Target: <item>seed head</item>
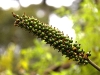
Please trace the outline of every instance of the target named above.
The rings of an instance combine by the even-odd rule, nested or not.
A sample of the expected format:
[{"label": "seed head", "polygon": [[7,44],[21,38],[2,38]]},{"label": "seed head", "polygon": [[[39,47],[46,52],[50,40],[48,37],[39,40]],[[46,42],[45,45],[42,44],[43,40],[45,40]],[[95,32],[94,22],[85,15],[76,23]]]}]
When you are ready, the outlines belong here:
[{"label": "seed head", "polygon": [[53,47],[53,48],[59,50],[57,51],[62,53],[62,55],[64,55],[70,59],[72,59],[76,61],[80,64],[88,64],[88,60],[87,60],[89,56],[91,56],[90,52],[85,53],[85,52],[82,48],[81,50],[80,44],[77,43],[77,40],[74,44],[73,41],[73,40],[71,37],[70,39],[68,35],[66,36],[64,36],[63,32],[62,32],[58,29],[54,27],[54,28],[51,26],[42,22],[41,22],[32,16],[33,17],[30,17],[26,15],[25,16],[25,12],[22,16],[20,16],[14,13],[12,13],[14,18],[16,18],[16,22],[15,20],[14,25],[25,29],[30,32],[34,34],[43,40],[45,40],[46,43]]}]

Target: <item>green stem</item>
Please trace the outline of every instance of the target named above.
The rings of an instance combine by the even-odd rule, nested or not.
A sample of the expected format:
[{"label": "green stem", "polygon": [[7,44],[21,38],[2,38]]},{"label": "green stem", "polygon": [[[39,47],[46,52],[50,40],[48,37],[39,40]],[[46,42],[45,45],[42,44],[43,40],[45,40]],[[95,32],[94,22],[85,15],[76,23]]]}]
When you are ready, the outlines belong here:
[{"label": "green stem", "polygon": [[98,66],[93,62],[89,59],[88,60],[89,64],[90,64],[99,71],[100,71],[100,67]]}]

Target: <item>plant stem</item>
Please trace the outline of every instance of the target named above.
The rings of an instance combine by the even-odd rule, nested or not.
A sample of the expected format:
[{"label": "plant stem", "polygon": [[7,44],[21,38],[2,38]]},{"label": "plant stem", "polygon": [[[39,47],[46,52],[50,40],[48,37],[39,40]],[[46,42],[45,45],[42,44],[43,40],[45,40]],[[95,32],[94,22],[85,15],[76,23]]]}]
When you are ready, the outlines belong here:
[{"label": "plant stem", "polygon": [[100,71],[100,67],[98,66],[93,62],[89,59],[88,60],[89,64],[90,64],[99,71]]}]

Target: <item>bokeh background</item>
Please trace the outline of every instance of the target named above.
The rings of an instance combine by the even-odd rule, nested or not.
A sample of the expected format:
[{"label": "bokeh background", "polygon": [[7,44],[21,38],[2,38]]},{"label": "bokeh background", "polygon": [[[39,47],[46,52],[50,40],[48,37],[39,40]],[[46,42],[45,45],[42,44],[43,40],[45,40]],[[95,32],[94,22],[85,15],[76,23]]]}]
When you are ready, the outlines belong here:
[{"label": "bokeh background", "polygon": [[75,61],[69,60],[63,56],[62,55],[62,54],[57,52],[57,50],[55,50],[44,42],[44,41],[38,38],[33,34],[29,33],[26,31],[20,28],[13,25],[15,20],[12,15],[12,12],[21,15],[25,12],[28,16],[33,16],[43,22],[53,26],[64,32],[65,36],[67,34],[71,37],[72,37],[74,41],[78,40],[78,43],[80,43],[82,48],[87,52],[87,51],[91,51],[92,56],[89,58],[100,67],[100,21],[100,0],[0,0],[0,75],[99,75],[100,73],[94,68],[89,64],[87,65],[78,65]]}]

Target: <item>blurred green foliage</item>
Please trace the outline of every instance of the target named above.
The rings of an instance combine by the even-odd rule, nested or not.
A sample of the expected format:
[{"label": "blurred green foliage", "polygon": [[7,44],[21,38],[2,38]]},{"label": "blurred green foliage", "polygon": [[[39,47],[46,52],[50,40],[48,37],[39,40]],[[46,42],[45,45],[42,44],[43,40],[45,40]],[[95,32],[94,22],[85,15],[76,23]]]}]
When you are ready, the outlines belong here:
[{"label": "blurred green foliage", "polygon": [[24,12],[30,16],[33,16],[37,18],[46,23],[48,22],[48,13],[44,13],[46,14],[41,18],[40,18],[35,14],[39,11],[37,10],[42,10],[45,12],[47,10],[43,10],[43,9],[41,5],[30,5],[30,6],[26,8],[22,7],[17,11],[15,11],[12,9],[7,10],[5,11],[1,9],[0,10],[0,46],[6,46],[10,43],[8,42],[13,42],[17,44],[20,44],[22,48],[26,48],[30,46],[32,46],[32,42],[33,38],[34,38],[36,37],[32,35],[34,34],[29,34],[29,33],[17,27],[17,28],[13,26],[13,24],[15,20],[12,15],[12,12],[19,13],[17,14],[22,15]]},{"label": "blurred green foliage", "polygon": [[[90,58],[91,60],[95,62],[98,66],[100,65],[99,61],[100,57],[100,44],[99,40],[100,34],[99,36],[100,32],[100,26],[99,22],[100,18],[99,15],[100,17],[100,4],[97,2],[100,2],[100,0],[90,0],[92,1],[87,0],[83,0],[80,4],[80,6],[78,10],[72,14],[70,13],[67,14],[71,16],[68,17],[71,18],[73,20],[74,24],[73,28],[75,29],[76,35],[76,40],[80,43],[82,48],[86,51],[91,51],[92,55]],[[81,72],[80,70],[81,75],[93,75],[91,74],[97,75],[100,73],[96,71],[93,67],[88,65],[87,67],[82,67],[84,66],[80,67]],[[59,11],[60,16],[66,12],[62,12],[63,9],[64,11],[65,9],[61,7],[60,9],[62,10],[59,10],[58,9],[56,13],[58,13],[58,11]]]},{"label": "blurred green foliage", "polygon": [[[14,19],[11,14],[12,11],[15,11],[11,9],[10,10],[4,11],[0,9],[0,46],[6,46],[8,47],[4,48],[4,52],[1,54],[0,55],[0,74],[3,75],[43,75],[99,75],[100,72],[99,72],[89,64],[85,66],[78,65],[74,62],[73,64],[73,61],[69,60],[63,56],[51,47],[50,46],[45,44],[45,42],[40,40],[41,39],[35,39],[36,37],[17,27],[14,27],[13,25]],[[97,2],[100,0],[83,0],[80,4],[80,6],[78,10],[74,13],[72,14],[68,8],[62,7],[56,10],[55,9],[55,13],[62,17],[63,16],[69,15],[69,19],[70,18],[73,20],[74,24],[73,28],[75,29],[77,37],[76,36],[76,40],[80,43],[82,48],[86,51],[91,51],[92,55],[90,59],[98,65],[100,65],[99,61],[100,57],[100,44],[99,39],[100,35],[100,26],[99,22],[100,18],[100,4]],[[21,10],[14,12],[20,14],[21,14],[24,12],[25,12],[31,16],[37,17],[36,14],[36,10],[40,9],[41,7],[41,5],[33,6],[35,5],[24,8],[19,9]],[[51,68],[49,67],[57,65],[59,69],[59,65],[66,64],[68,64],[69,63],[70,67],[66,69],[60,68],[60,70],[59,71],[55,71]],[[48,16],[50,13],[48,14],[42,18],[37,18],[40,20],[47,23],[48,17]],[[50,74],[47,73],[47,71],[50,73]],[[19,47],[24,46],[21,48]]]},{"label": "blurred green foliage", "polygon": [[66,58],[60,57],[63,55],[59,54],[59,55],[57,54],[56,56],[56,50],[53,50],[49,45],[45,45],[47,44],[43,41],[40,41],[36,39],[34,39],[33,44],[34,42],[34,46],[32,47],[27,48],[23,49],[22,48],[20,52],[16,52],[16,50],[18,51],[15,44],[14,43],[10,43],[7,48],[5,53],[0,56],[0,73],[6,75],[31,75],[42,74],[40,75],[44,74],[44,73],[48,66],[49,68],[51,64],[52,65],[58,65],[63,61],[65,60],[62,60]]}]

